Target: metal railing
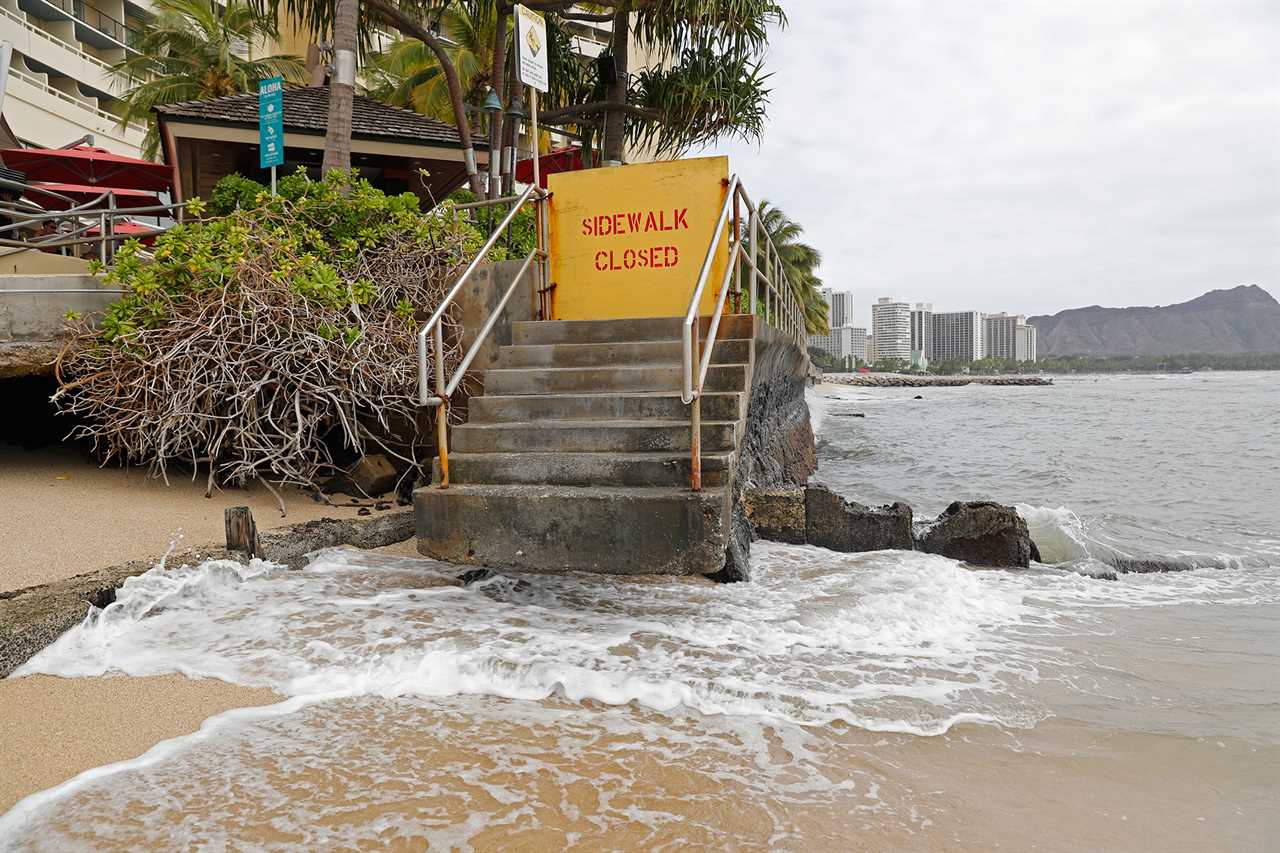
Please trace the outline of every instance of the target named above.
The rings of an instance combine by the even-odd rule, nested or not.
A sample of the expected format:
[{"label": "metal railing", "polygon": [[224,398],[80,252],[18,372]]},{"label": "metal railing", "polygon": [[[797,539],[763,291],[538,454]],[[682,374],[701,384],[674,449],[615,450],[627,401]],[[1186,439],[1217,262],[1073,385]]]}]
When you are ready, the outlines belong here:
[{"label": "metal railing", "polygon": [[[683,322],[682,331],[682,401],[691,406],[691,463],[690,484],[693,491],[701,491],[701,423],[700,400],[729,294],[736,294],[735,307],[739,314],[743,308],[743,278],[748,282],[746,306],[749,314],[761,316],[765,322],[786,334],[804,351],[806,327],[803,308],[787,278],[779,253],[768,232],[759,222],[759,210],[751,202],[736,174],[728,183],[728,189]],[[700,349],[698,337],[702,299],[720,244],[727,240],[729,244],[728,258],[708,324],[705,344]],[[743,204],[747,210],[745,228],[742,215]],[[747,274],[743,274],[744,266],[749,267]]]},{"label": "metal railing", "polygon": [[[0,215],[9,222],[0,224],[0,258],[28,250],[58,249],[62,254],[79,247],[96,247],[98,258],[104,264],[110,260],[116,244],[130,239],[147,237],[162,233],[166,229],[158,224],[154,230],[146,232],[117,233],[114,228],[119,219],[130,219],[136,216],[181,219],[186,202],[126,208],[116,207],[114,192],[107,190],[87,201],[78,203],[71,197],[55,191],[0,177],[0,192],[46,196],[68,205],[66,209],[47,211],[29,203],[0,201]],[[21,230],[39,226],[45,222],[56,223],[56,230],[48,234],[38,234],[22,239],[15,237]],[[87,233],[96,228],[100,232],[95,235]]]},{"label": "metal railing", "polygon": [[[511,202],[510,209],[460,275],[435,311],[417,333],[418,357],[418,401],[420,406],[435,407],[438,451],[441,470],[440,489],[449,487],[447,422],[449,403],[517,288],[522,282],[531,265],[537,260],[536,292],[540,295],[545,292],[547,277],[546,229],[548,220],[545,211],[547,195],[536,182],[517,196],[470,203],[457,207],[472,210]],[[519,270],[450,376],[446,381],[444,366],[443,318],[464,286],[510,226],[517,215],[531,200],[535,207],[535,248],[525,257]],[[432,357],[428,360],[428,337],[431,343]],[[434,394],[431,387],[433,377],[435,387]]]}]

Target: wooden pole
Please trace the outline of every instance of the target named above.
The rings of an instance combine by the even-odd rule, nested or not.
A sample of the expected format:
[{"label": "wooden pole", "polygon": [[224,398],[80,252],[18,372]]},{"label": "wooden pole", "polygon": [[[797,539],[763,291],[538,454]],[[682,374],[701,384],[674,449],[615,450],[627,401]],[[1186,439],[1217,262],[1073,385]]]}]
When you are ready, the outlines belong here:
[{"label": "wooden pole", "polygon": [[261,556],[256,525],[250,508],[246,506],[227,507],[224,512],[224,520],[226,543],[227,550],[244,551],[250,559]]}]

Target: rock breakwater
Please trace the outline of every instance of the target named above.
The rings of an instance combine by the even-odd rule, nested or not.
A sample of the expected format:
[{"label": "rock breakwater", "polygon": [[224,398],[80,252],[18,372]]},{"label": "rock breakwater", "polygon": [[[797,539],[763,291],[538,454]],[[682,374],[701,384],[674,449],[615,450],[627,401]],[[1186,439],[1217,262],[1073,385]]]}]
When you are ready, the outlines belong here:
[{"label": "rock breakwater", "polygon": [[822,382],[861,387],[957,387],[975,384],[1002,386],[1049,386],[1053,384],[1053,380],[1037,376],[916,376],[897,374],[824,375]]}]

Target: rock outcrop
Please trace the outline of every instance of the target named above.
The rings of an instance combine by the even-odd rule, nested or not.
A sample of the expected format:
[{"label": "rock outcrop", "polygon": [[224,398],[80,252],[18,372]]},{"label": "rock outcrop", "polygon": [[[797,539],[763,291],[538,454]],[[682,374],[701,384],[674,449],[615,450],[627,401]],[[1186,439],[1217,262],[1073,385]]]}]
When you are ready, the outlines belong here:
[{"label": "rock outcrop", "polygon": [[824,486],[749,490],[744,496],[744,504],[751,526],[758,537],[793,544],[809,544],[843,552],[856,552],[893,549],[910,550],[914,547],[912,535],[912,511],[906,504],[898,503],[877,508],[846,500]]},{"label": "rock outcrop", "polygon": [[913,548],[912,525],[912,510],[907,504],[900,503],[874,508],[859,503],[848,501],[823,486],[810,486],[804,490],[805,504],[805,537],[808,544],[843,552],[858,552],[890,549],[909,550]]},{"label": "rock outcrop", "polygon": [[1011,507],[992,502],[954,502],[928,527],[915,540],[919,550],[986,567],[1028,567],[1032,560],[1039,561],[1040,557],[1024,519]]}]

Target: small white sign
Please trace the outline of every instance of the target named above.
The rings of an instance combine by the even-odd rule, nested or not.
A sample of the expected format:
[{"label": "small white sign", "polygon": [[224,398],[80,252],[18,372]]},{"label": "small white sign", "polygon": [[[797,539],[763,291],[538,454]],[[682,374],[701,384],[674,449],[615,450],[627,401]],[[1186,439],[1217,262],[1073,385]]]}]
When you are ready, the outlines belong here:
[{"label": "small white sign", "polygon": [[549,91],[548,46],[546,23],[542,14],[530,10],[518,4],[515,7],[517,67],[518,78],[521,82],[541,92]]}]

